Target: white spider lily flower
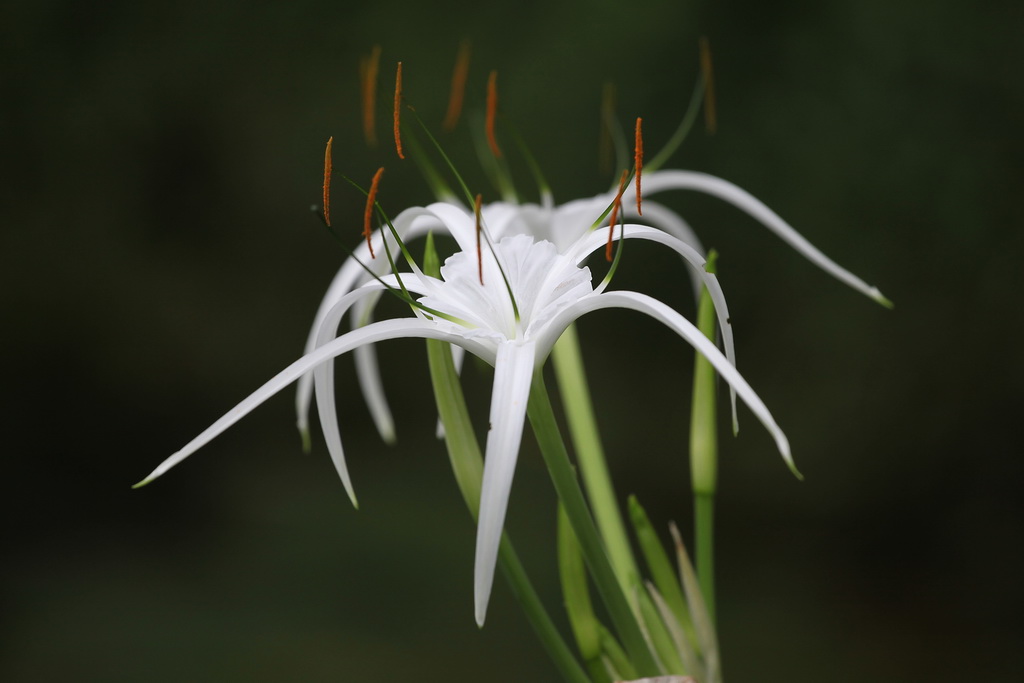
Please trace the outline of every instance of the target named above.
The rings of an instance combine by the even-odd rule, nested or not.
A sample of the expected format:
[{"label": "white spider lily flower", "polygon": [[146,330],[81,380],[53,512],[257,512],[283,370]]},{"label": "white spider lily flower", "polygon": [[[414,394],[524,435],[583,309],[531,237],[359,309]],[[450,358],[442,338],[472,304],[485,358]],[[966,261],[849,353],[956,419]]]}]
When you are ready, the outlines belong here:
[{"label": "white spider lily flower", "polygon": [[[476,621],[482,625],[485,616],[534,372],[542,366],[557,339],[572,322],[588,312],[606,308],[624,308],[644,313],[665,325],[702,353],[772,435],[783,458],[793,468],[788,441],[762,401],[718,348],[678,312],[647,294],[593,288],[589,269],[578,264],[605,243],[596,232],[563,254],[551,242],[526,235],[508,235],[478,255],[475,246],[475,220],[459,206],[442,203],[408,211],[399,217],[409,235],[427,226],[443,225],[458,242],[461,249],[445,261],[439,280],[418,272],[401,274],[403,286],[419,298],[414,317],[372,322],[336,337],[337,326],[351,308],[398,284],[398,276],[391,274],[345,293],[324,314],[312,351],[293,363],[164,462],[138,485],[150,482],[209,442],[268,398],[309,372],[314,372],[319,417],[332,458],[349,495],[355,500],[344,456],[334,402],[332,362],[337,356],[384,340],[405,337],[434,338],[456,345],[495,366],[477,534],[474,589]],[[661,232],[641,226],[626,226],[625,237],[656,239],[693,258],[693,250]],[[705,281],[720,294],[713,276],[706,274]],[[693,265],[703,265],[698,255]]]},{"label": "white spider lily flower", "polygon": [[[696,233],[678,213],[648,198],[654,194],[672,190],[692,190],[718,197],[754,218],[815,265],[845,284],[889,308],[893,305],[880,291],[829,258],[761,201],[729,181],[704,173],[680,170],[666,170],[645,174],[643,184],[643,223],[676,238],[669,246],[679,252],[678,244],[687,245],[702,263],[705,251]],[[492,239],[499,240],[505,236],[523,234],[552,243],[562,254],[581,250],[581,243],[591,245],[595,221],[614,200],[616,192],[611,192],[554,206],[549,200],[539,204],[490,203],[482,206],[482,215]],[[356,367],[363,394],[381,436],[390,443],[394,438],[394,423],[383,389],[371,344],[356,351]],[[349,259],[342,266],[322,300],[306,343],[307,354],[315,348],[317,335],[327,311],[343,296],[370,277],[356,260]],[[405,241],[424,235],[428,230],[447,231],[446,222],[425,220],[421,210],[400,216],[393,223]],[[307,375],[300,380],[296,397],[297,421],[304,439],[308,438],[308,416],[313,390],[312,377]],[[630,184],[621,200],[625,219],[642,220],[636,209],[635,184]],[[720,317],[724,347],[729,358],[735,362],[731,328],[727,314]],[[370,319],[373,301],[364,301],[358,308],[352,324],[357,327]],[[683,257],[689,262],[695,294],[699,294],[704,277],[692,258]],[[382,258],[369,264],[379,275],[388,266]],[[638,233],[627,230],[626,236],[660,240],[648,233]],[[356,256],[366,263],[370,254],[364,243]],[[381,230],[373,235],[375,252],[381,249]],[[724,311],[724,299],[716,296],[715,305]],[[733,393],[733,427],[736,431],[735,397]],[[461,208],[468,218],[473,213]]]}]

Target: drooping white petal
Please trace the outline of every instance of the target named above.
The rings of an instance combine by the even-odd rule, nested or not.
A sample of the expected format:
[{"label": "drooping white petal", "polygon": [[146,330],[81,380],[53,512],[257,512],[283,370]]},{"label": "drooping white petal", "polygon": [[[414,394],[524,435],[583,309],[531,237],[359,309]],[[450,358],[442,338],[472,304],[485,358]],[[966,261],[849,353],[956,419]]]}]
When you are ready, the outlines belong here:
[{"label": "drooping white petal", "polygon": [[366,345],[355,350],[354,358],[358,381],[366,404],[378,432],[385,443],[393,444],[396,439],[395,423],[385,394],[374,345]]},{"label": "drooping white petal", "polygon": [[[645,198],[643,204],[643,216],[641,222],[664,231],[693,248],[701,257],[706,257],[706,250],[696,233],[684,219],[674,211],[656,202]],[[702,285],[699,270],[687,262],[692,278],[695,300],[699,300]],[[630,219],[638,218],[634,205],[629,204],[624,217]]]},{"label": "drooping white petal", "polygon": [[[319,306],[306,341],[304,353],[310,353],[316,346],[317,336],[327,312],[345,295],[372,278],[363,266],[367,267],[378,276],[384,274],[390,264],[382,257],[384,236],[387,235],[389,245],[394,251],[396,244],[390,231],[375,230],[371,236],[374,252],[379,257],[371,259],[367,242],[361,242],[355,249],[352,257],[346,259],[329,286]],[[386,425],[394,422],[380,386],[379,375],[374,364],[362,356],[363,369],[360,375],[360,382],[369,407],[383,438],[387,441],[390,436]],[[433,214],[421,207],[414,207],[399,214],[392,223],[403,240],[410,240],[425,234],[431,230],[444,229],[444,224]],[[297,427],[304,438],[308,438],[309,424],[308,417],[313,391],[313,379],[310,374],[299,378],[296,394]]]},{"label": "drooping white petal", "polygon": [[624,308],[639,311],[654,318],[674,331],[705,356],[719,374],[737,393],[772,436],[781,455],[793,473],[802,479],[792,459],[788,440],[777,424],[766,406],[736,369],[711,341],[690,322],[672,308],[653,298],[636,292],[624,291],[607,291],[583,298],[557,315],[537,338],[538,354],[547,354],[564,329],[574,320],[591,311],[606,308]]},{"label": "drooping white petal", "polygon": [[[688,262],[698,275],[701,283],[706,286],[714,306],[727,359],[735,366],[736,359],[733,332],[726,299],[716,275],[705,270],[706,259],[690,246],[673,236],[651,227],[640,225],[626,224],[614,233],[614,239],[642,239],[661,243],[675,250],[684,260]],[[596,249],[602,247],[606,242],[606,237],[599,231],[595,231],[579,242],[573,254],[580,262]],[[738,420],[735,390],[730,386],[730,398],[733,432],[738,434]],[[605,281],[596,289],[599,293],[604,289]]]},{"label": "drooping white petal", "polygon": [[698,172],[675,170],[657,171],[644,177],[643,190],[645,195],[667,190],[696,190],[712,195],[732,204],[760,222],[813,263],[847,285],[884,305],[891,307],[891,303],[877,288],[870,285],[829,258],[762,202],[743,189],[721,178]]},{"label": "drooping white petal", "polygon": [[[336,357],[362,345],[402,337],[431,338],[458,344],[490,363],[494,360],[493,350],[480,343],[443,329],[429,321],[417,319],[397,319],[378,322],[343,335],[305,355],[290,365],[225,414],[181,449],[169,457],[135,487],[150,483],[212,440],[273,395],[329,359]],[[335,463],[344,484],[352,497],[351,487],[343,460]]]},{"label": "drooping white petal", "polygon": [[[314,380],[317,402],[317,409],[326,444],[330,455],[341,473],[344,468],[344,453],[340,433],[334,387],[334,358],[327,358],[312,373]],[[343,296],[324,316],[316,340],[316,347],[325,346],[337,333],[337,329],[342,319],[349,309],[368,299],[374,299],[387,287],[397,287],[397,278],[393,275],[385,275],[378,281],[370,281],[353,291]],[[415,292],[430,278],[407,275],[403,280],[410,291]],[[373,348],[368,344],[356,348]],[[345,480],[347,473],[341,476]]]},{"label": "drooping white petal", "polygon": [[506,342],[498,346],[496,360],[489,418],[490,423],[486,447],[478,526],[474,574],[475,614],[478,625],[483,626],[492,587],[499,546],[523,430],[529,393],[536,360],[534,342]]}]

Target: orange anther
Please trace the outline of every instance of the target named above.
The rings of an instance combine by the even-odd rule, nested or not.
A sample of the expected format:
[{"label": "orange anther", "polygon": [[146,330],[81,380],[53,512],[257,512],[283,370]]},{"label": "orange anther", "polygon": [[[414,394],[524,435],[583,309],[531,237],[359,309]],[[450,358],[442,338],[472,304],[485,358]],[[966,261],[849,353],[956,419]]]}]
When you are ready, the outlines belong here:
[{"label": "orange anther", "polygon": [[643,160],[642,118],[638,117],[636,121],[635,134],[635,153],[634,157],[636,176],[636,202],[638,215],[642,215],[641,202],[641,180]]},{"label": "orange anther", "polygon": [[446,114],[443,124],[444,130],[451,131],[456,127],[462,110],[468,73],[470,54],[470,42],[465,40],[460,43],[452,76],[450,97]]},{"label": "orange anther", "polygon": [[711,52],[707,38],[702,36],[699,40],[700,64],[705,86],[704,109],[706,131],[710,134],[714,134],[716,130],[716,109]]},{"label": "orange anther", "polygon": [[323,182],[323,215],[326,225],[330,227],[330,219],[329,215],[330,205],[330,186],[332,167],[332,149],[333,135],[327,142],[325,152]]},{"label": "orange anther", "polygon": [[394,127],[394,136],[397,153],[400,159],[404,159],[402,144],[400,134],[400,113],[401,101],[402,79],[402,63],[398,62],[396,74],[396,78],[393,121]]},{"label": "orange anther", "polygon": [[371,238],[372,233],[371,228],[371,220],[381,177],[384,171],[384,167],[380,167],[376,172],[372,179],[370,188],[367,196],[367,200],[364,213],[364,220],[363,235],[367,241],[371,257],[375,259]]},{"label": "orange anther", "polygon": [[474,206],[476,225],[476,247],[478,259],[478,275],[481,286],[483,285],[483,268],[482,259],[481,236],[482,229],[481,212],[482,194],[477,194],[475,198],[475,206]]},{"label": "orange anther", "polygon": [[628,176],[628,170],[624,170],[621,177],[619,189],[612,206],[610,217],[608,241],[606,247],[606,260],[610,263],[613,259],[613,242],[614,230],[621,207],[621,199],[626,187]]},{"label": "orange anther", "polygon": [[375,45],[368,57],[362,57],[360,61],[361,92],[364,136],[368,145],[373,146],[377,144],[375,125],[375,111],[379,62],[381,51],[380,45]]},{"label": "orange anther", "polygon": [[497,111],[497,71],[491,71],[488,79],[487,100],[486,125],[486,134],[489,146],[492,152],[496,158],[502,158],[502,153],[497,143],[495,135],[495,126]]}]

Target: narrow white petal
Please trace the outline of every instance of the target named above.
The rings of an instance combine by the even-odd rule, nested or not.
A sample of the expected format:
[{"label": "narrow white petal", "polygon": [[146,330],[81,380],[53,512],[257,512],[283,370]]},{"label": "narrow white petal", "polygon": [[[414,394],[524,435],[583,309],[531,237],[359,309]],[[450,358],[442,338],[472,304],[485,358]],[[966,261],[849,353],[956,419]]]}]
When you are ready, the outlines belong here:
[{"label": "narrow white petal", "polygon": [[[645,198],[643,204],[643,216],[640,222],[665,231],[677,239],[690,246],[700,255],[706,258],[706,250],[696,233],[685,220],[674,211],[658,203]],[[687,261],[692,278],[695,300],[699,300],[702,285],[699,270]],[[635,221],[638,217],[633,204],[629,204],[625,216]]]},{"label": "narrow white petal", "polygon": [[461,250],[470,253],[475,253],[476,247],[475,214],[458,205],[445,203],[434,203],[424,209],[429,212],[442,223],[449,235],[455,239]]},{"label": "narrow white petal", "polygon": [[[305,345],[304,353],[310,353],[316,346],[317,336],[327,312],[344,296],[372,278],[362,265],[368,266],[377,275],[383,274],[390,264],[381,256],[371,259],[368,245],[364,240],[356,248],[352,256],[345,261],[332,281],[318,308]],[[414,239],[436,229],[444,229],[444,225],[436,216],[419,206],[402,212],[391,222],[404,241]],[[299,379],[296,394],[297,426],[304,439],[308,438],[309,425],[308,418],[313,392],[313,375],[305,375]],[[371,396],[366,398],[380,430],[381,422],[386,423],[391,417],[382,390],[379,397],[383,404],[383,411]],[[374,253],[380,255],[383,250],[383,233],[377,229],[371,236]],[[389,233],[387,242],[394,250],[395,244],[393,237]],[[387,431],[381,430],[382,436],[388,441]]]},{"label": "narrow white petal", "polygon": [[696,190],[712,195],[732,204],[760,222],[813,263],[840,281],[882,304],[891,307],[891,303],[877,288],[870,285],[829,258],[762,202],[741,188],[723,179],[703,173],[677,170],[669,170],[654,173],[644,177],[643,190],[645,194],[668,190]]},{"label": "narrow white petal", "polygon": [[737,393],[772,436],[780,453],[791,470],[797,477],[802,478],[792,459],[788,440],[771,415],[769,410],[733,365],[704,334],[685,318],[667,305],[647,295],[628,291],[612,291],[586,297],[555,316],[541,335],[537,337],[538,353],[546,354],[568,324],[586,313],[603,308],[625,308],[645,313],[672,329],[706,357],[719,374]]},{"label": "narrow white petal", "polygon": [[[362,345],[401,337],[438,339],[458,344],[489,362],[494,362],[494,353],[487,346],[440,328],[432,322],[416,319],[402,319],[378,322],[343,335],[318,348],[294,362],[215,422],[181,449],[168,458],[135,487],[149,483],[163,474],[223,432],[262,403],[304,374],[314,369],[327,360],[348,352]],[[341,477],[351,495],[351,489],[343,459],[341,463],[335,462]]]},{"label": "narrow white petal", "polygon": [[[344,469],[344,457],[337,412],[334,385],[334,358],[327,358],[312,371],[317,399],[317,409],[328,452],[338,468],[343,480],[347,482],[347,473]],[[387,286],[396,286],[395,275],[385,275],[378,281],[370,281],[358,289],[343,296],[324,316],[316,341],[317,348],[324,346],[336,335],[339,324],[349,309],[368,298],[374,298]],[[414,276],[408,276],[406,284],[410,291],[415,291],[415,287],[423,283]],[[350,485],[346,484],[346,488],[355,503]]]},{"label": "narrow white petal", "polygon": [[[304,355],[312,352],[316,346],[317,335],[326,314],[342,297],[358,286],[365,272],[353,258],[346,260],[332,281],[316,312],[304,349]],[[297,426],[304,439],[308,439],[309,423],[309,408],[312,400],[313,384],[312,375],[305,375],[298,380],[296,399]],[[356,252],[356,257],[368,259],[369,255],[364,242]],[[366,251],[365,255],[359,252]]]},{"label": "narrow white petal", "polygon": [[499,546],[523,430],[527,404],[535,362],[535,345],[531,342],[510,342],[498,345],[490,410],[490,426],[487,440],[478,524],[475,566],[475,614],[478,625],[483,625],[491,591]]},{"label": "narrow white petal", "polygon": [[[732,364],[736,365],[734,338],[727,302],[716,275],[705,271],[706,259],[691,246],[673,236],[651,227],[640,225],[626,224],[615,235],[615,239],[643,239],[660,243],[670,247],[689,263],[697,274],[702,284],[706,286],[715,308],[726,356]],[[606,243],[606,238],[596,231],[578,244],[574,253],[576,258],[581,261],[594,251]],[[738,434],[738,419],[735,390],[730,386],[730,398],[733,432]],[[597,288],[598,293],[603,292],[606,281]]]},{"label": "narrow white petal", "polygon": [[366,404],[378,432],[384,442],[390,444],[395,442],[396,436],[394,420],[385,394],[374,345],[366,345],[355,350],[354,355],[357,378]]}]

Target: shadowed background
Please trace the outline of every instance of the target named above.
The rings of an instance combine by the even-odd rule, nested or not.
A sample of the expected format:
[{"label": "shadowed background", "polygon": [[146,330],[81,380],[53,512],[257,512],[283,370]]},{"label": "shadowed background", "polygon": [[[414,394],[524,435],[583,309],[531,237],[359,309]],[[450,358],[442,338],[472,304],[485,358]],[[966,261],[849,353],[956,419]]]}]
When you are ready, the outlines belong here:
[{"label": "shadowed background", "polygon": [[[386,140],[393,63],[403,60],[407,99],[438,130],[458,42],[473,44],[466,115],[480,115],[488,70],[498,69],[502,113],[522,130],[560,201],[595,194],[610,185],[597,163],[598,110],[603,83],[616,83],[621,121],[643,115],[649,152],[668,138],[684,111],[696,73],[696,39],[707,34],[714,51],[719,118],[716,136],[697,130],[669,165],[725,176],[762,199],[818,246],[897,302],[890,312],[829,279],[740,212],[713,198],[687,192],[665,197],[721,255],[719,273],[730,302],[741,369],[787,431],[806,482],[794,481],[749,411],[738,439],[723,434],[718,528],[720,629],[727,680],[848,681],[1017,680],[1024,516],[1017,497],[1024,468],[1015,431],[1022,374],[1018,320],[1021,158],[1020,5],[833,1],[822,3],[599,2],[439,3],[240,3],[187,1],[161,6],[13,0],[0,11],[2,42],[0,272],[4,322],[6,470],[0,635],[0,679],[8,681],[492,681],[555,680],[554,672],[500,579],[483,631],[472,619],[473,530],[433,432],[434,414],[422,341],[396,341],[380,349],[400,436],[395,447],[380,444],[356,390],[350,360],[339,362],[339,411],[361,509],[351,509],[318,435],[311,456],[302,454],[287,390],[153,486],[134,492],[128,487],[300,353],[313,312],[343,253],[307,208],[319,201],[323,144],[333,134],[335,170],[366,183],[379,164],[387,167],[380,201],[392,212],[432,200],[412,162],[399,163],[388,144],[369,150],[360,130],[357,62],[376,42],[382,46],[381,139]],[[691,523],[685,450],[692,355],[672,334],[635,314],[608,311],[582,320],[585,356],[619,492],[638,494],[659,526]],[[551,487],[529,436],[525,439],[507,525],[549,606],[558,613]],[[616,286],[646,291],[691,314],[679,262],[657,249],[630,245]],[[336,180],[331,217],[356,242],[362,198]],[[443,141],[470,178],[479,179],[467,122]],[[484,422],[490,370],[470,364],[465,385]]]}]

